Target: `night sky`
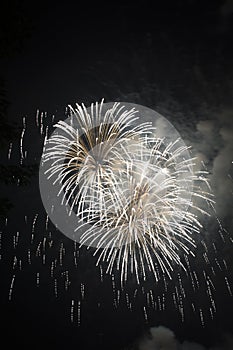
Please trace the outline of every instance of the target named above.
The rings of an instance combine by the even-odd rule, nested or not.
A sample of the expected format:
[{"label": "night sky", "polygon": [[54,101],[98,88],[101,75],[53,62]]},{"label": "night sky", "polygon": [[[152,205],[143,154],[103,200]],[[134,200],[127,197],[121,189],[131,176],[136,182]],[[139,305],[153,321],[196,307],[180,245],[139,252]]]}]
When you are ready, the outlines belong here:
[{"label": "night sky", "polygon": [[[233,4],[232,0],[128,1],[121,0],[109,3],[68,1],[31,2],[27,1],[6,1],[6,8],[0,13],[1,147],[1,194],[9,200],[11,207],[1,214],[1,290],[0,294],[1,338],[11,348],[39,349],[43,346],[59,349],[74,347],[78,349],[123,349],[131,345],[137,348],[138,339],[148,332],[150,327],[163,326],[173,331],[180,344],[184,341],[196,342],[210,348],[220,343],[220,349],[225,349],[222,344],[225,333],[233,338],[233,299],[230,295],[233,288],[233,251],[232,240],[233,168],[233,67]],[[41,132],[41,121],[52,131],[52,122],[66,119],[66,106],[84,102],[86,106],[103,98],[108,102],[117,101],[130,102],[146,106],[159,112],[173,124],[199,161],[204,161],[210,174],[209,178],[216,200],[216,213],[222,224],[224,240],[219,233],[219,225],[214,217],[205,222],[202,236],[209,248],[209,264],[204,268],[212,275],[215,287],[214,296],[217,310],[212,320],[208,310],[209,300],[203,283],[202,248],[198,245],[197,257],[191,259],[192,268],[200,278],[200,288],[197,293],[193,293],[190,279],[176,266],[174,273],[174,280],[168,284],[168,290],[164,292],[162,284],[149,279],[138,287],[133,276],[128,282],[116,308],[112,276],[102,274],[91,249],[80,248],[56,229],[50,221],[46,222],[46,214],[41,201],[38,182],[38,170],[43,146],[44,128]],[[184,301],[184,321],[173,304],[172,295],[180,274],[186,294]],[[141,286],[148,292],[151,288],[160,298],[165,293],[166,303],[165,310],[156,310],[147,306],[146,294],[142,293]],[[28,154],[20,166],[20,140],[24,116],[26,125],[23,148]],[[205,326],[201,321],[199,313],[192,312],[192,302],[203,311]],[[22,179],[18,185],[10,180],[13,175]],[[114,281],[116,289],[120,286],[116,272]],[[15,174],[9,173],[8,166],[14,167]],[[9,148],[12,144],[11,156],[8,161]],[[127,297],[133,300],[131,310]],[[141,350],[152,349],[144,344]],[[139,292],[135,298],[136,287]]]}]

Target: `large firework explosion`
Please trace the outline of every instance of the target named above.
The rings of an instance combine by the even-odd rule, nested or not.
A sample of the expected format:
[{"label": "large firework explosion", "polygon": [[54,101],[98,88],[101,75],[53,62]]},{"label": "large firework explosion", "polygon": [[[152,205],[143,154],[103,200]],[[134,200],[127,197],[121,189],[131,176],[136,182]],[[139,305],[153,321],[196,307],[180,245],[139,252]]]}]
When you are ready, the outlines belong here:
[{"label": "large firework explosion", "polygon": [[[190,151],[169,122],[170,134],[164,125],[165,117],[156,126],[148,120],[146,113],[149,109],[138,105],[134,108],[128,104],[116,103],[106,104],[102,102],[87,109],[83,106],[69,107],[67,120],[55,123],[55,131],[49,136],[49,117],[45,114],[36,113],[36,127],[39,131],[42,154],[40,170],[40,190],[43,203],[47,212],[46,216],[38,210],[32,217],[24,210],[24,230],[29,230],[29,237],[24,235],[24,256],[20,247],[22,236],[19,231],[13,237],[13,272],[9,287],[9,301],[15,298],[18,275],[23,273],[27,264],[35,267],[35,276],[36,286],[43,285],[43,278],[49,274],[52,282],[52,289],[56,298],[65,293],[70,293],[70,320],[80,325],[84,298],[91,303],[90,297],[86,296],[90,282],[84,275],[83,267],[89,259],[89,268],[92,261],[96,270],[93,284],[103,289],[110,285],[112,289],[112,302],[115,308],[125,303],[130,312],[137,312],[139,304],[146,323],[154,315],[153,311],[162,312],[172,303],[183,321],[185,317],[185,309],[190,308],[198,317],[203,325],[208,317],[212,318],[216,311],[214,279],[218,268],[224,276],[224,282],[231,295],[231,287],[227,278],[227,262],[219,258],[219,254],[214,242],[209,242],[203,233],[205,223],[209,216],[214,214],[213,197],[207,181],[208,173],[204,171],[194,171],[196,159],[190,156]],[[20,143],[21,164],[25,164],[29,156],[25,149],[28,127],[24,117]],[[64,236],[64,243],[59,233],[59,240],[50,219],[58,230],[72,240],[70,241]],[[203,290],[206,294],[205,306],[197,299]],[[101,302],[96,302],[100,311],[106,301],[100,297]],[[10,144],[8,156],[10,162],[14,146]],[[220,234],[224,241],[225,234],[222,228]],[[189,287],[189,302],[186,297],[186,291]],[[37,267],[40,260],[44,269]],[[90,254],[95,256],[90,261]],[[6,219],[6,227],[10,223]],[[158,125],[163,126],[162,132]]]},{"label": "large firework explosion", "polygon": [[[201,225],[198,214],[209,215],[208,209],[213,202],[204,171],[194,172],[195,159],[189,156],[188,147],[177,139],[173,141],[158,137],[155,129],[150,122],[138,123],[137,109],[127,110],[117,102],[103,113],[103,101],[91,106],[89,113],[84,105],[70,108],[71,116],[69,120],[60,122],[54,126],[58,128],[46,142],[40,171],[53,179],[52,187],[58,183],[59,189],[57,196],[61,197],[60,205],[64,205],[69,212],[69,217],[75,209],[76,225],[72,238],[83,244],[96,247],[95,254],[99,253],[97,264],[104,260],[108,262],[107,272],[111,273],[114,265],[121,271],[121,281],[127,281],[128,270],[135,272],[138,283],[140,273],[146,278],[146,270],[152,272],[157,282],[161,272],[170,278],[174,263],[181,265],[185,270],[180,255],[195,255],[195,236],[199,236]],[[205,209],[194,201],[197,197],[202,199]],[[81,230],[80,236],[74,235]],[[42,185],[42,199],[44,190]],[[202,188],[204,183],[206,191]]]}]

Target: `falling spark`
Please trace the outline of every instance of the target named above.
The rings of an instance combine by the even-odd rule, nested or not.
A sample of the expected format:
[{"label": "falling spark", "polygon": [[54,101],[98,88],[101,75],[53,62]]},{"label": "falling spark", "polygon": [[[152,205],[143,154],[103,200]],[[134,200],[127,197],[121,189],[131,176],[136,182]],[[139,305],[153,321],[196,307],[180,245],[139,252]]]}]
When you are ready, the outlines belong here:
[{"label": "falling spark", "polygon": [[32,262],[31,261],[31,251],[32,250],[28,249],[28,263],[30,266]]},{"label": "falling spark", "polygon": [[143,310],[144,314],[145,322],[148,323],[148,317],[146,308],[144,305]]},{"label": "falling spark", "polygon": [[54,263],[52,260],[50,271],[50,275],[53,279],[54,275]]},{"label": "falling spark", "polygon": [[12,159],[11,158],[13,144],[11,141],[9,145],[8,156],[8,160]]},{"label": "falling spark", "polygon": [[31,238],[31,244],[33,244],[34,238],[35,227],[38,216],[38,215],[37,213],[34,217],[32,225]]},{"label": "falling spark", "polygon": [[58,296],[58,292],[57,279],[54,279],[54,292],[56,299]]},{"label": "falling spark", "polygon": [[37,272],[36,277],[36,284],[38,288],[40,284],[40,274],[41,273]]},{"label": "falling spark", "polygon": [[13,263],[13,268],[12,266],[13,270],[16,268],[17,264],[17,258],[18,257],[14,256]]},{"label": "falling spark", "polygon": [[84,299],[85,293],[85,287],[83,283],[81,283],[81,295],[82,301]]},{"label": "falling spark", "polygon": [[205,325],[203,311],[200,307],[199,309],[199,312],[201,324],[204,329]]},{"label": "falling spark", "polygon": [[8,298],[10,302],[12,300],[12,296],[14,285],[15,279],[15,275],[13,275],[12,278],[10,286],[9,294]]},{"label": "falling spark", "polygon": [[43,133],[43,123],[44,113],[41,113],[40,126],[40,132],[42,136]]},{"label": "falling spark", "polygon": [[74,321],[74,300],[72,300],[71,303],[71,311],[70,318],[72,324]]},{"label": "falling spark", "polygon": [[98,266],[100,267],[100,279],[102,283],[103,281],[103,269],[102,265]]},{"label": "falling spark", "polygon": [[227,277],[225,277],[225,282],[227,286],[228,291],[231,297],[232,295],[232,291]]},{"label": "falling spark", "polygon": [[40,112],[38,109],[36,112],[36,119],[35,117],[36,122],[36,126],[39,127],[39,118]]},{"label": "falling spark", "polygon": [[25,155],[23,149],[23,144],[24,136],[26,129],[26,120],[24,116],[23,119],[23,128],[21,133],[20,142],[20,151],[21,157],[20,164],[22,164],[24,159],[25,159]]},{"label": "falling spark", "polygon": [[78,326],[82,325],[81,324],[81,303],[82,302],[78,301]]}]

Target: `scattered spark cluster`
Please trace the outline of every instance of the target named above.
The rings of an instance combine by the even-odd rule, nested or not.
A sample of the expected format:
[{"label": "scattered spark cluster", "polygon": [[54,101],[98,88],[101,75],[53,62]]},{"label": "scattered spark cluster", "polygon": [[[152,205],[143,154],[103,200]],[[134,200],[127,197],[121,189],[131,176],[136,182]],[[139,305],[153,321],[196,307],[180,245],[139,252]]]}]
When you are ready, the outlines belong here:
[{"label": "scattered spark cluster", "polygon": [[[154,312],[165,312],[168,305],[173,304],[183,322],[185,318],[185,308],[191,308],[204,327],[206,317],[214,318],[216,307],[215,297],[216,293],[215,276],[222,273],[227,292],[232,295],[231,283],[228,278],[227,260],[221,258],[218,249],[219,240],[207,241],[203,232],[202,216],[207,217],[213,212],[213,200],[207,179],[208,174],[204,171],[194,172],[193,167],[196,160],[187,156],[188,148],[177,140],[170,142],[156,136],[156,130],[149,122],[139,123],[136,109],[125,110],[121,104],[115,104],[102,114],[103,102],[88,109],[78,105],[76,109],[69,108],[70,124],[60,121],[54,124],[59,133],[53,133],[49,138],[50,128],[56,118],[43,113],[36,112],[36,126],[27,126],[25,118],[18,148],[11,142],[7,153],[9,163],[19,156],[19,165],[28,164],[33,158],[31,149],[26,150],[26,139],[33,129],[38,139],[37,152],[40,157],[43,152],[41,165],[47,180],[58,184],[60,191],[58,195],[60,202],[67,210],[67,215],[71,216],[75,213],[76,222],[74,240],[69,240],[60,234],[49,219],[50,215],[44,212],[39,195],[35,206],[31,207],[31,198],[27,206],[18,211],[18,223],[16,232],[14,225],[15,218],[6,218],[0,235],[1,253],[1,263],[7,263],[4,254],[5,233],[9,230],[13,232],[11,243],[7,256],[12,255],[12,276],[9,284],[8,298],[11,303],[17,296],[14,292],[21,275],[31,267],[35,288],[39,287],[48,279],[55,299],[68,293],[69,299],[70,321],[80,326],[83,313],[87,303],[96,302],[95,306],[100,312],[105,308],[102,289],[111,288],[113,309],[125,305],[129,312],[138,312],[139,307],[143,318],[148,323]],[[220,226],[219,230],[222,245],[229,234]],[[90,283],[96,286],[96,298],[90,297]],[[90,269],[95,279],[88,280],[84,275]],[[198,301],[198,297],[205,293],[205,305]],[[93,265],[84,268],[88,259]]]}]

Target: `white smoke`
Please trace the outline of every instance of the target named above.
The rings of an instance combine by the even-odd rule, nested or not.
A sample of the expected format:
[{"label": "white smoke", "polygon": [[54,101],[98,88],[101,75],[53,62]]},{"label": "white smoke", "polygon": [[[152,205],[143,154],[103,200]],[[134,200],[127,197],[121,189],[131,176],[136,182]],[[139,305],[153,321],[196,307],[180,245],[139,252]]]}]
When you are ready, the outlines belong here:
[{"label": "white smoke", "polygon": [[232,203],[233,185],[232,172],[233,164],[232,166],[233,154],[233,120],[230,118],[228,118],[223,126],[220,128],[219,132],[223,142],[223,147],[219,151],[217,155],[214,160],[213,167],[213,183],[215,187],[216,191],[217,209],[221,216],[226,216],[228,215],[232,216]]},{"label": "white smoke", "polygon": [[150,336],[143,339],[139,345],[139,350],[176,350],[177,348],[177,342],[175,338],[175,336],[173,332],[167,328],[162,326],[158,326],[160,327],[154,327],[150,329]]},{"label": "white smoke", "polygon": [[181,342],[175,337],[174,332],[167,328],[163,326],[154,327],[150,328],[149,334],[138,341],[136,345],[135,349],[140,350],[233,350],[233,337],[230,335],[225,335],[224,339],[222,344],[210,347],[206,347],[202,345],[195,342],[191,342],[187,341]]},{"label": "white smoke", "polygon": [[233,114],[232,110],[225,110],[215,116],[210,120],[202,120],[197,125],[197,141],[193,143],[193,147],[196,149],[197,153],[196,155],[200,164],[202,161],[209,166],[209,171],[211,172],[210,181],[215,196],[216,204],[216,209],[218,217],[221,219],[232,217],[233,189],[233,166],[232,162],[233,158]]}]

